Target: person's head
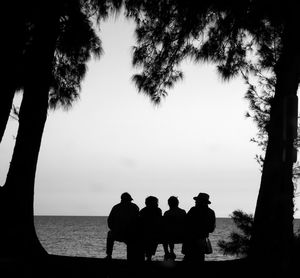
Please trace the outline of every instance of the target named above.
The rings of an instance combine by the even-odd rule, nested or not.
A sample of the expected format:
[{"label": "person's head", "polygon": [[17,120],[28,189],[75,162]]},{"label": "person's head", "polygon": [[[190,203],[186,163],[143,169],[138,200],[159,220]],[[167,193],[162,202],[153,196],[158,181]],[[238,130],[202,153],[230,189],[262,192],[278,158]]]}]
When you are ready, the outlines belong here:
[{"label": "person's head", "polygon": [[196,204],[196,206],[207,206],[208,204],[212,204],[211,203],[209,200],[209,195],[206,193],[199,193],[198,195],[193,198],[195,200]]},{"label": "person's head", "polygon": [[158,198],[154,196],[149,196],[145,199],[145,203],[146,207],[158,207]]},{"label": "person's head", "polygon": [[128,192],[125,192],[121,194],[121,202],[131,202],[133,200],[131,196]]},{"label": "person's head", "polygon": [[168,203],[169,207],[172,208],[178,207],[179,203],[179,201],[177,197],[173,196],[171,196],[170,198],[169,196]]}]

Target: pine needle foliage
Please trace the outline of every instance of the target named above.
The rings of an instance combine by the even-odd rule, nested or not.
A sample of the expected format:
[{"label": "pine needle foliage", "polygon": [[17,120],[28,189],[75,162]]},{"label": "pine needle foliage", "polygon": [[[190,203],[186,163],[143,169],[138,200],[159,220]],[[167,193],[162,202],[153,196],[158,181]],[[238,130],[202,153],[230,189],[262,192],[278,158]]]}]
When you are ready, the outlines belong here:
[{"label": "pine needle foliage", "polygon": [[218,245],[224,255],[247,256],[250,246],[250,241],[254,219],[252,214],[248,214],[240,210],[236,210],[230,215],[232,219],[238,230],[231,233],[229,237],[229,241],[221,240],[218,241]]},{"label": "pine needle foliage", "polygon": [[102,48],[101,41],[94,30],[92,21],[89,14],[84,12],[87,11],[81,6],[79,2],[73,2],[65,7],[66,12],[60,17],[60,29],[59,36],[57,41],[52,73],[52,82],[49,95],[49,107],[53,109],[60,107],[64,109],[69,109],[72,105],[79,97],[79,93],[81,89],[81,83],[87,71],[87,63],[92,56],[99,58],[102,53]]}]

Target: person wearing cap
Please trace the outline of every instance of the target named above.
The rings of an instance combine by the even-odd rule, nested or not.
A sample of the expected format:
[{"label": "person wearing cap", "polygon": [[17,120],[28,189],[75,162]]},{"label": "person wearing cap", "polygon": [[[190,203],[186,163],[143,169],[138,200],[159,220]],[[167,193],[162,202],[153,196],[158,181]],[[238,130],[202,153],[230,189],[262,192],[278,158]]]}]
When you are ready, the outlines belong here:
[{"label": "person wearing cap", "polygon": [[214,231],[216,222],[215,212],[207,206],[211,203],[209,199],[209,195],[205,193],[199,193],[196,197],[192,198],[195,200],[195,206],[190,209],[187,214],[186,221],[186,226],[187,230],[186,235],[186,239],[183,248],[183,252],[185,255],[184,259],[191,261],[204,262],[205,258],[205,244],[206,240],[209,236],[209,233],[212,233]]},{"label": "person wearing cap", "polygon": [[108,217],[107,222],[109,230],[107,236],[106,249],[107,259],[111,259],[113,249],[114,241],[124,242],[127,246],[127,259],[130,259],[134,254],[134,245],[137,232],[137,224],[139,212],[139,208],[136,204],[132,203],[132,197],[128,192],[124,192],[121,196],[121,201],[112,208]]},{"label": "person wearing cap", "polygon": [[174,244],[178,243],[182,243],[184,238],[184,229],[186,213],[184,209],[179,208],[179,202],[178,197],[172,196],[168,200],[169,210],[165,211],[163,218],[164,240],[163,238],[164,258],[166,260],[175,260],[176,256],[174,252]]}]

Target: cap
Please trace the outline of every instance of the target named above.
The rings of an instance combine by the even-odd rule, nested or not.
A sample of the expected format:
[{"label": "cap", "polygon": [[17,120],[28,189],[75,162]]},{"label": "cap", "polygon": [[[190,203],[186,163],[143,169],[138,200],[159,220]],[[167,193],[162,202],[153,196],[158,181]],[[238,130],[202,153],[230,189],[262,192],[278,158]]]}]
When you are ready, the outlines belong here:
[{"label": "cap", "polygon": [[126,200],[130,201],[133,200],[131,196],[128,192],[125,192],[121,194],[121,200]]}]

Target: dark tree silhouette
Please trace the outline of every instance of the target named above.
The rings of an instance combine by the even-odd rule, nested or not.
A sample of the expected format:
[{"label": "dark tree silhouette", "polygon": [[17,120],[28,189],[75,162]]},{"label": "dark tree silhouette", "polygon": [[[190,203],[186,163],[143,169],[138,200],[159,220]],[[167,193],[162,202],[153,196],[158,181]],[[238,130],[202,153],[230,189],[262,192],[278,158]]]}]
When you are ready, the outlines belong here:
[{"label": "dark tree silhouette", "polygon": [[[300,72],[300,60],[297,15],[297,7],[293,1],[246,1],[189,1],[182,5],[180,1],[173,0],[149,8],[146,2],[140,10],[134,13],[138,26],[137,31],[138,45],[135,49],[133,63],[142,67],[143,71],[133,77],[138,89],[150,96],[155,103],[159,102],[161,98],[166,95],[166,89],[172,86],[183,75],[178,68],[179,63],[186,57],[190,57],[196,61],[210,61],[217,64],[219,72],[226,80],[239,74],[242,70],[250,73],[253,61],[264,68],[273,70],[276,78],[275,93],[271,106],[270,119],[268,126],[268,144],[265,157],[260,188],[255,212],[251,251],[252,258],[258,263],[268,261],[277,266],[276,270],[283,271],[290,262],[291,246],[293,231],[293,165],[295,161],[294,141],[297,135],[297,94]],[[274,35],[278,46],[276,56],[270,55],[269,46],[274,40]],[[251,56],[255,59],[249,63]]]},{"label": "dark tree silhouette", "polygon": [[[41,254],[45,253],[36,236],[34,227],[33,210],[34,180],[38,156],[44,125],[46,120],[48,105],[48,95],[51,72],[51,66],[57,37],[58,27],[58,19],[59,15],[50,4],[46,4],[43,8],[39,6],[40,13],[36,14],[32,21],[34,25],[34,33],[31,48],[27,51],[26,74],[24,81],[24,92],[19,114],[19,127],[13,155],[4,187],[3,188],[7,202],[5,215],[6,219],[4,226],[7,227],[5,236],[2,238],[3,244],[1,249],[6,255],[19,248],[25,251],[29,254]],[[12,215],[19,215],[19,223],[15,225]],[[38,8],[37,3],[35,8]]]},{"label": "dark tree silhouette", "polygon": [[[78,95],[80,88],[80,82],[84,76],[86,69],[86,63],[93,53],[98,57],[102,49],[100,43],[92,27],[92,23],[82,9],[80,2],[70,1],[50,1],[46,3],[34,2],[34,8],[30,20],[32,30],[30,36],[31,40],[23,59],[24,63],[23,97],[19,113],[19,127],[14,150],[5,185],[1,189],[1,216],[2,226],[6,228],[1,230],[1,256],[22,255],[24,251],[29,256],[42,255],[46,253],[37,238],[34,226],[33,210],[34,200],[34,181],[38,157],[43,131],[47,116],[48,107],[69,106]],[[21,255],[15,250],[23,250]],[[18,215],[18,221],[13,217]]]},{"label": "dark tree silhouette", "polygon": [[[12,107],[13,99],[16,90],[20,89],[20,83],[22,68],[22,62],[23,52],[26,47],[25,42],[26,44],[28,32],[26,24],[28,21],[28,17],[30,6],[23,1],[11,2],[13,1],[5,1],[2,7],[4,11],[10,13],[13,9],[15,20],[10,21],[8,25],[7,22],[1,22],[3,26],[7,26],[3,28],[2,37],[2,45],[3,49],[2,66],[4,70],[2,70],[2,87],[0,107],[0,143],[1,143],[10,113]],[[17,5],[18,9],[15,9],[15,5]]]},{"label": "dark tree silhouette", "polygon": [[[255,137],[252,137],[250,141],[256,143],[260,148],[262,152],[255,155],[255,159],[258,163],[262,172],[265,154],[268,142],[268,134],[267,130],[270,119],[271,104],[274,97],[276,80],[274,72],[263,72],[262,69],[257,69],[255,69],[257,80],[257,84],[252,80],[251,82],[249,76],[244,75],[244,78],[248,86],[248,89],[245,95],[245,99],[249,100],[249,109],[246,113],[246,117],[251,118],[257,126],[258,131]],[[300,176],[300,165],[298,161],[293,165],[294,201],[300,193],[297,193],[297,186]],[[299,128],[299,123],[298,128],[297,138],[295,139],[294,146],[298,151],[299,148],[300,137]]]},{"label": "dark tree silhouette", "polygon": [[[59,36],[56,44],[56,48],[54,58],[49,98],[49,102],[50,108],[54,109],[58,107],[68,108],[78,96],[78,88],[80,88],[80,82],[86,71],[85,59],[87,54],[80,47],[88,41],[93,47],[94,54],[99,55],[101,51],[101,43],[90,28],[88,17],[93,17],[90,11],[86,5],[84,8],[85,14],[74,14],[75,10],[73,12],[73,18],[65,15],[61,19],[59,29]],[[30,59],[28,53],[33,42],[34,30],[33,14],[32,10],[34,6],[34,1],[29,2],[17,9],[16,20],[10,27],[5,29],[8,37],[5,44],[9,59],[6,61],[8,70],[5,71],[4,85],[8,85],[3,90],[2,100],[0,104],[0,143],[4,133],[7,121],[9,117],[14,95],[16,91],[22,91],[24,84],[24,77],[27,71],[26,64],[30,63]],[[74,38],[77,31],[80,36]]]}]

